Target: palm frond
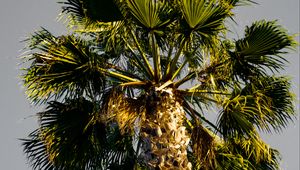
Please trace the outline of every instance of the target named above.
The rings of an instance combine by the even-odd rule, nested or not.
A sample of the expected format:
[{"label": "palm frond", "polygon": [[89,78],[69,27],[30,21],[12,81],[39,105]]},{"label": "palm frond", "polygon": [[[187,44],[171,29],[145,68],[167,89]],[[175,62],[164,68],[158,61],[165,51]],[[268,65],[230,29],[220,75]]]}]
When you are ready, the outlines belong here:
[{"label": "palm frond", "polygon": [[120,168],[122,169],[124,168],[133,169],[133,168],[137,163],[137,155],[133,148],[133,138],[132,134],[124,133],[121,132],[117,124],[110,124],[110,125],[107,131],[108,132],[107,139],[108,144],[106,147],[105,153],[100,162],[102,162],[104,166],[104,169],[116,170]]},{"label": "palm frond", "polygon": [[142,119],[145,116],[144,103],[139,101],[138,99],[128,98],[130,97],[125,97],[123,93],[119,90],[114,90],[116,91],[112,91],[111,95],[109,96],[109,100],[107,104],[107,121],[114,121],[118,123],[118,126],[122,134],[126,133],[130,134],[134,132],[134,128],[139,126],[139,123],[137,122],[138,118]]},{"label": "palm frond", "polygon": [[154,29],[155,28],[160,27],[165,24],[169,22],[167,21],[162,21],[160,18],[160,14],[164,9],[164,5],[168,2],[163,1],[145,0],[127,0],[128,7],[130,10],[133,16],[138,20],[140,24],[146,28],[150,29]]},{"label": "palm frond", "polygon": [[[186,98],[185,98],[183,103],[183,107],[184,107],[186,113],[191,117],[193,121],[200,121],[202,126],[209,127],[209,129],[213,129],[215,133],[220,131],[216,125],[205,117],[204,113],[204,109],[208,109],[207,108],[203,108],[199,100],[192,101],[188,100],[188,102]],[[194,108],[191,107],[189,103],[191,103],[191,105],[195,105],[194,106]],[[200,112],[196,110],[201,110],[201,112]],[[196,104],[197,107],[195,107]],[[195,102],[193,103],[191,102]],[[196,108],[198,109],[195,109]]]},{"label": "palm frond", "polygon": [[[105,23],[99,23],[96,28],[90,27],[84,27],[80,29],[76,29],[76,32],[83,34],[91,41],[95,42],[92,46],[93,50],[105,58],[109,60],[113,64],[124,70],[123,74],[132,77],[132,76],[137,78],[149,80],[153,75],[153,71],[151,67],[145,52],[138,41],[139,37],[136,35],[132,34],[133,30],[131,28],[127,27],[125,22],[119,21],[121,22]],[[120,72],[120,68],[118,71]]]},{"label": "palm frond", "polygon": [[[201,52],[200,44],[195,43],[193,44],[189,44],[188,46],[184,47],[184,43],[183,41],[182,47],[178,47],[180,48],[177,52],[176,56],[174,56],[174,57],[170,63],[170,67],[169,70],[170,70],[169,74],[173,73],[172,74],[172,76],[171,80],[175,80],[175,78],[180,78],[180,75],[185,71],[183,70],[187,68],[190,70],[194,70],[200,67],[202,67],[201,66],[203,62],[203,55]],[[180,62],[180,58],[181,56],[180,54],[182,50],[182,55],[183,61]],[[171,71],[174,70],[174,72]]]},{"label": "palm frond", "polygon": [[100,112],[95,114],[95,110],[98,106],[82,98],[79,99],[71,100],[64,103],[54,102],[50,102],[47,111],[39,113],[40,119],[40,128],[31,133],[28,139],[23,139],[24,152],[26,153],[34,169],[87,169],[110,169],[111,167],[122,166],[133,166],[135,162],[135,153],[132,144],[132,137],[126,133],[122,135],[119,130],[119,127],[113,124],[106,123],[106,124],[101,123]]},{"label": "palm frond", "polygon": [[50,102],[46,111],[39,113],[40,119],[40,128],[32,133],[29,137],[32,139],[26,139],[23,144],[25,153],[27,154],[32,164],[34,169],[47,169],[53,167],[60,169],[60,167],[74,169],[84,169],[94,162],[89,162],[97,157],[101,156],[101,147],[105,146],[106,138],[105,126],[97,121],[98,117],[94,110],[94,104],[82,98],[79,99],[71,100],[64,103],[54,102]]},{"label": "palm frond", "polygon": [[258,134],[254,133],[252,137],[249,138],[239,137],[238,136],[232,137],[225,141],[220,141],[216,143],[215,154],[216,157],[215,162],[215,169],[221,170],[225,169],[231,170],[229,169],[244,170],[275,170],[279,169],[279,164],[280,156],[277,150],[272,148],[266,144],[259,138]]},{"label": "palm frond", "polygon": [[228,58],[227,53],[220,52],[218,53],[214,53],[208,60],[210,61],[205,61],[205,59],[201,59],[201,55],[204,55],[202,54],[197,54],[193,56],[195,60],[201,60],[193,64],[189,64],[189,72],[186,76],[174,83],[177,87],[189,81],[194,81],[196,82],[194,87],[191,88],[202,90],[211,90],[209,91],[218,90],[227,91],[225,87],[230,87],[232,84],[232,68]]},{"label": "palm frond", "polygon": [[193,166],[194,169],[211,169],[214,167],[215,153],[214,154],[215,145],[214,136],[212,136],[213,133],[211,132],[201,124],[200,123],[199,121],[195,121],[193,129],[191,135],[192,133],[191,139],[192,145],[191,143],[192,149],[192,154],[195,158],[195,162]]},{"label": "palm frond", "polygon": [[262,141],[258,135],[259,134],[254,134],[252,137],[248,138],[243,138],[235,137],[228,140],[225,145],[228,145],[228,148],[231,148],[231,152],[234,154],[239,154],[249,161],[248,165],[249,167],[248,169],[253,169],[263,170],[263,168],[270,169],[277,169],[279,165],[279,160],[280,158],[278,152]]},{"label": "palm frond", "polygon": [[94,22],[109,22],[118,21],[122,19],[122,15],[121,12],[115,2],[115,0],[65,0],[59,3],[63,4],[63,12],[70,14],[72,18],[80,22],[87,22],[85,23]]},{"label": "palm frond", "polygon": [[218,127],[220,130],[222,135],[226,138],[230,136],[235,135],[235,133],[239,133],[238,134],[251,136],[252,133],[254,129],[254,126],[249,119],[255,114],[255,108],[253,107],[249,107],[247,106],[248,102],[247,103],[248,98],[245,96],[238,95],[224,101],[223,104],[223,109],[220,113],[220,115],[218,121]]},{"label": "palm frond", "polygon": [[[43,29],[42,31],[38,32],[29,39],[29,47],[33,52],[24,58],[32,62],[29,68],[24,70],[25,72],[23,76],[24,84],[27,88],[27,92],[29,99],[36,103],[47,101],[53,97],[57,99],[64,95],[67,97],[77,97],[85,94],[96,96],[100,94],[102,90],[106,88],[107,81],[109,78],[120,82],[137,81],[136,76],[127,71],[124,70],[109,62],[115,57],[112,53],[103,51],[99,52],[93,48],[94,44],[89,44],[89,42],[81,39],[75,35],[64,36],[56,37],[52,35],[47,31]],[[88,93],[92,91],[92,95]]]},{"label": "palm frond", "polygon": [[[292,36],[288,35],[287,31],[285,30],[274,21],[268,21],[262,20],[254,23],[249,27],[246,28],[245,33],[245,38],[237,40],[235,44],[236,50],[231,55],[234,63],[233,66],[236,73],[242,78],[246,79],[252,75],[263,74],[267,74],[266,69],[273,71],[278,71],[283,68],[284,65],[288,60],[279,55],[285,53],[287,48],[292,48],[296,43]],[[243,70],[236,71],[242,68]]]},{"label": "palm frond", "polygon": [[210,25],[213,25],[214,22],[220,24],[220,22],[216,22],[209,17],[212,17],[220,12],[221,12],[219,7],[215,6],[215,4],[213,4],[213,1],[209,3],[206,2],[208,1],[202,0],[198,0],[194,1],[188,0],[182,0],[182,6],[181,6],[184,17],[190,28],[199,28]]},{"label": "palm frond", "polygon": [[184,29],[186,33],[190,34],[194,31],[196,36],[200,39],[203,44],[210,45],[206,43],[208,42],[214,42],[211,39],[217,35],[220,31],[224,29],[223,20],[224,22],[225,18],[229,16],[229,10],[221,6],[214,1],[210,1],[208,2],[205,0],[182,0],[180,1],[181,5],[181,8],[183,16],[185,20],[185,21],[189,27]]},{"label": "palm frond", "polygon": [[292,37],[288,35],[287,31],[284,29],[279,25],[278,25],[276,21],[269,21],[261,20],[263,21],[258,21],[253,23],[250,27],[246,27],[245,34],[245,38],[244,38],[240,40],[236,41],[236,51],[242,55],[243,56],[249,56],[258,55],[262,56],[267,55],[273,55],[283,53],[285,52],[281,50],[291,47],[296,44]]},{"label": "palm frond", "polygon": [[255,168],[259,170],[276,170],[280,169],[280,163],[281,157],[279,151],[275,149],[271,148],[269,149],[269,153],[271,157],[271,161],[268,161],[262,160],[259,162],[254,162],[252,163]]},{"label": "palm frond", "polygon": [[103,73],[99,72],[98,67],[105,67],[106,59],[100,57],[89,48],[87,42],[84,41],[74,36],[67,36],[55,37],[44,29],[43,30],[35,33],[29,40],[29,48],[32,49],[32,53],[25,57],[31,64],[30,68],[24,69],[25,72],[23,76],[24,83],[27,88],[28,97],[33,101],[37,103],[46,101],[52,97],[58,98],[64,94],[69,97],[79,96],[91,90],[94,95],[99,94],[104,87],[105,89],[105,83],[106,79]]},{"label": "palm frond", "polygon": [[253,4],[257,4],[256,2],[249,0],[221,0],[220,3],[220,5],[224,7],[225,8],[229,9],[233,9],[235,7],[240,6],[244,6]]},{"label": "palm frond", "polygon": [[265,77],[257,80],[251,84],[246,85],[241,92],[242,95],[252,95],[254,98],[254,103],[250,104],[256,107],[256,111],[257,116],[253,121],[257,126],[259,128],[263,130],[269,131],[273,129],[277,132],[283,128],[287,126],[288,122],[293,120],[294,116],[294,105],[293,103],[294,99],[293,95],[290,91],[291,86],[289,80],[283,77]]},{"label": "palm frond", "polygon": [[227,137],[233,135],[237,133],[241,135],[246,135],[250,136],[254,129],[254,125],[260,129],[270,132],[272,128],[276,131],[280,131],[284,127],[286,127],[287,123],[293,119],[293,97],[290,93],[288,89],[290,88],[289,82],[285,78],[281,77],[278,78],[274,77],[265,77],[257,80],[251,84],[246,85],[243,89],[239,90],[235,90],[231,98],[224,101],[223,105],[223,109],[220,114],[218,125],[224,136]]},{"label": "palm frond", "polygon": [[249,168],[250,164],[248,160],[243,158],[242,155],[238,154],[234,154],[226,152],[224,153],[219,153],[217,157],[216,165],[215,169],[218,170],[249,170],[251,169],[250,166]]},{"label": "palm frond", "polygon": [[52,162],[50,161],[49,160],[47,153],[47,149],[40,137],[40,133],[39,130],[36,130],[29,134],[27,139],[21,139],[23,147],[24,147],[24,151],[33,169],[39,169],[50,170],[54,169],[54,166]]}]

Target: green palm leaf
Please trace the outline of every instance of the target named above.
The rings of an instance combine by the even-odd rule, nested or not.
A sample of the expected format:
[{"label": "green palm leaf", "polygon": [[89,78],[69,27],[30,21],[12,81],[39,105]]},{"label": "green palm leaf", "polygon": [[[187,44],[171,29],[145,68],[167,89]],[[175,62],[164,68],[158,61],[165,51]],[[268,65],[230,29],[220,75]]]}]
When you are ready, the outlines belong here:
[{"label": "green palm leaf", "polygon": [[241,95],[252,95],[255,99],[254,103],[250,104],[256,106],[256,113],[260,116],[255,118],[257,122],[253,121],[260,129],[269,131],[272,129],[279,132],[283,128],[287,126],[288,122],[294,118],[293,95],[289,90],[291,85],[288,79],[283,77],[265,77],[257,80],[253,83],[248,85],[242,90]]},{"label": "green palm leaf", "polygon": [[259,79],[251,84],[246,85],[243,89],[235,91],[230,99],[225,100],[223,104],[223,110],[220,114],[218,125],[222,133],[225,137],[231,136],[235,134],[251,136],[254,128],[254,125],[263,130],[269,131],[272,129],[279,131],[287,125],[288,121],[293,120],[293,98],[288,89],[290,88],[289,82],[284,78],[267,77],[265,78]]},{"label": "green palm leaf", "polygon": [[32,62],[31,66],[27,69],[23,77],[29,98],[36,102],[44,101],[53,96],[57,98],[64,94],[68,96],[79,96],[86,92],[90,91],[95,94],[100,93],[101,89],[103,89],[105,85],[105,79],[102,73],[98,69],[98,67],[102,67],[105,63],[105,59],[100,57],[95,53],[90,50],[85,42],[73,36],[67,36],[55,37],[45,30],[38,32],[30,39],[29,48],[31,48],[33,52],[29,56],[25,58]]},{"label": "green palm leaf", "polygon": [[238,95],[236,96],[235,96],[230,99],[225,100],[223,105],[223,109],[220,114],[220,116],[218,122],[218,127],[220,130],[222,135],[226,138],[226,137],[234,135],[236,133],[244,135],[248,135],[251,136],[254,126],[250,121],[249,119],[252,118],[256,111],[255,107],[248,107],[247,103],[249,99],[245,96]]},{"label": "green palm leaf", "polygon": [[[35,103],[44,102],[53,97],[55,98],[59,98],[63,95],[70,97],[82,96],[84,93],[90,97],[99,95],[102,90],[106,88],[106,83],[108,76],[115,81],[127,82],[128,81],[137,81],[137,79],[128,77],[133,75],[131,73],[125,72],[109,62],[116,56],[109,52],[107,54],[101,46],[102,51],[97,51],[93,48],[94,44],[90,44],[74,35],[68,36],[55,37],[47,31],[43,29],[42,31],[38,32],[29,39],[29,47],[33,52],[24,58],[32,62],[31,66],[27,69],[25,69],[25,74],[23,75],[24,83],[27,88],[28,97]],[[115,70],[114,72],[110,70]]]},{"label": "green palm leaf", "polygon": [[49,161],[47,153],[47,149],[40,137],[40,131],[38,130],[36,130],[29,134],[27,139],[20,139],[22,140],[22,144],[24,148],[24,151],[27,157],[30,162],[33,169],[39,169],[50,170],[54,169],[54,165]]},{"label": "green palm leaf", "polygon": [[271,148],[262,141],[262,140],[257,137],[259,136],[255,136],[247,139],[236,137],[231,138],[227,141],[218,143],[215,151],[216,157],[216,169],[224,169],[228,170],[233,169],[242,170],[240,169],[247,170],[275,170],[279,168],[279,164],[280,156],[277,150]]},{"label": "green palm leaf", "polygon": [[[239,75],[245,79],[252,75],[263,74],[267,73],[265,69],[268,69],[272,71],[277,71],[282,68],[287,60],[279,55],[285,53],[287,48],[292,48],[296,44],[292,37],[280,26],[274,21],[265,21],[263,20],[253,23],[252,26],[246,28],[245,33],[245,38],[237,40],[235,44],[236,48],[235,52],[231,54],[234,64],[233,63],[234,72]],[[236,71],[241,68],[243,70]]]},{"label": "green palm leaf", "polygon": [[189,25],[190,29],[197,31],[201,36],[206,37],[210,37],[208,36],[214,35],[222,29],[223,29],[223,23],[224,19],[228,16],[228,11],[215,3],[214,1],[207,2],[206,0],[181,0],[181,9],[186,22]]},{"label": "green palm leaf", "polygon": [[39,113],[40,119],[40,128],[29,135],[29,139],[24,139],[23,141],[24,150],[32,164],[34,169],[96,169],[106,169],[111,166],[117,166],[125,164],[133,166],[135,160],[132,145],[131,136],[121,135],[117,127],[112,124],[107,126],[99,121],[100,114],[95,112],[95,111],[98,106],[82,98],[78,99],[70,100],[65,103],[54,102],[50,102],[47,111]]},{"label": "green palm leaf", "polygon": [[[49,103],[48,109],[44,112],[39,113],[40,119],[40,128],[32,133],[29,137],[32,138],[27,140],[23,143],[25,152],[33,164],[35,169],[49,169],[45,167],[55,167],[59,169],[61,167],[73,169],[83,169],[93,162],[89,162],[102,154],[100,146],[104,146],[106,133],[104,124],[97,122],[97,114],[94,113],[94,105],[90,102],[81,98],[81,99],[67,101],[66,103],[53,102]],[[40,157],[41,155],[45,156]]]},{"label": "green palm leaf", "polygon": [[145,27],[149,29],[151,29],[162,26],[164,24],[168,22],[166,21],[161,21],[160,16],[160,14],[164,8],[164,4],[167,2],[157,2],[153,0],[127,0],[127,3],[130,10],[134,17]]},{"label": "green palm leaf", "polygon": [[256,56],[273,55],[277,54],[284,53],[282,50],[292,46],[296,44],[292,37],[288,35],[286,30],[285,30],[274,21],[269,21],[261,20],[263,21],[258,21],[254,23],[249,27],[246,28],[245,33],[245,38],[244,38],[240,40],[236,41],[236,52],[240,53],[240,55],[245,56]]}]

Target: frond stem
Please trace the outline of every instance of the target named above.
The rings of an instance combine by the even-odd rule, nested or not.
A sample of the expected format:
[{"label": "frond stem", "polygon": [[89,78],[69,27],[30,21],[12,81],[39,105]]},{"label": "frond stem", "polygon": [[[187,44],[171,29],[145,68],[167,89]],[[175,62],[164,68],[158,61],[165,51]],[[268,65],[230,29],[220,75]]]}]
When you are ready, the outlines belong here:
[{"label": "frond stem", "polygon": [[105,74],[110,77],[115,78],[122,81],[123,82],[140,82],[139,80],[125,75],[123,74],[118,73],[113,71],[108,70],[103,68],[97,67],[98,70],[104,74]]},{"label": "frond stem", "polygon": [[193,94],[198,93],[205,93],[212,94],[227,95],[233,95],[230,93],[225,93],[221,91],[209,90],[204,90],[194,89],[190,89],[187,91],[185,92],[195,93]]},{"label": "frond stem", "polygon": [[149,78],[153,77],[153,76],[147,67],[144,66],[146,65],[142,63],[140,59],[139,59],[134,51],[134,50],[124,38],[124,42],[125,41],[127,46],[133,55],[135,60],[134,60],[135,62],[135,66],[143,72],[146,73],[146,77],[149,81]]},{"label": "frond stem", "polygon": [[146,64],[148,72],[151,76],[152,77],[154,77],[154,72],[150,64],[150,63],[142,49],[138,41],[136,36],[135,35],[133,31],[131,31],[131,35],[138,50],[142,57],[144,63]]},{"label": "frond stem", "polygon": [[144,81],[139,81],[137,82],[128,82],[120,84],[120,86],[125,87],[132,86],[130,87],[144,86],[148,83]]},{"label": "frond stem", "polygon": [[159,52],[159,48],[158,48],[155,36],[153,32],[151,32],[150,35],[149,44],[151,45],[152,51],[153,60],[154,72],[154,78],[157,83],[161,80],[161,64]]},{"label": "frond stem", "polygon": [[194,79],[197,75],[201,75],[205,73],[206,73],[213,68],[219,67],[220,66],[229,61],[223,61],[225,62],[218,63],[215,65],[213,64],[207,67],[202,70],[198,71],[200,72],[194,71],[190,72],[190,73],[180,80],[174,83],[174,86],[177,87],[178,87],[188,81],[192,79],[193,77]]},{"label": "frond stem", "polygon": [[174,83],[174,86],[177,87],[178,87],[188,81],[196,76],[196,72],[191,72],[182,79]]},{"label": "frond stem", "polygon": [[210,101],[214,103],[219,104],[219,103],[218,101],[208,97],[204,96],[203,93],[191,92],[183,90],[177,90],[177,92],[178,92],[184,96],[189,96],[194,97],[192,96],[201,97],[203,99]]},{"label": "frond stem", "polygon": [[218,128],[218,127],[208,120],[198,112],[189,105],[188,102],[184,101],[183,106],[188,110],[190,110],[188,111],[192,114],[194,114],[190,116],[193,117],[195,120],[195,116],[199,117],[200,119],[212,127],[217,131],[221,133],[221,132]]},{"label": "frond stem", "polygon": [[181,65],[175,72],[172,76],[171,80],[174,80],[184,67],[188,62],[186,59]]},{"label": "frond stem", "polygon": [[185,42],[183,39],[182,43],[181,43],[179,48],[173,59],[170,61],[167,67],[166,79],[172,78],[171,77],[176,67],[177,62],[180,56],[185,44]]}]

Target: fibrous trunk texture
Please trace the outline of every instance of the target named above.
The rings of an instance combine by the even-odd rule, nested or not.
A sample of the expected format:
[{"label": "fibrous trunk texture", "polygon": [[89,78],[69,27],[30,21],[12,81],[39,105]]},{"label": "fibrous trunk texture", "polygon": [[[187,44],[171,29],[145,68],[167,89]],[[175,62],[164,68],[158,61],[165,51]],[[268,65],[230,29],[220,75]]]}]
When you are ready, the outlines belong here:
[{"label": "fibrous trunk texture", "polygon": [[152,96],[151,103],[147,109],[147,114],[146,119],[141,130],[143,142],[143,153],[141,154],[145,162],[151,169],[172,170],[191,170],[192,164],[188,161],[187,154],[187,147],[190,140],[190,136],[187,131],[183,123],[185,115],[181,102],[176,96],[170,88],[165,90],[155,91],[155,97]]}]

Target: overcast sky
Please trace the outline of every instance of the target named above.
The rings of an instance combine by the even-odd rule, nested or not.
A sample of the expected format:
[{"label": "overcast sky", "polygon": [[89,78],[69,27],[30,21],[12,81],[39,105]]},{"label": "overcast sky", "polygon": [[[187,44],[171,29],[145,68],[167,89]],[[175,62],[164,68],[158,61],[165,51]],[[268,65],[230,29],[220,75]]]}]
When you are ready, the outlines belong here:
[{"label": "overcast sky", "polygon": [[[34,107],[30,105],[26,98],[18,77],[20,73],[18,63],[20,62],[17,58],[21,55],[24,44],[19,42],[42,25],[56,35],[62,34],[65,30],[63,24],[55,21],[60,11],[60,7],[55,0],[1,0],[0,11],[0,81],[0,170],[31,170],[22,151],[21,142],[17,139],[26,137],[33,129],[37,127],[37,118],[34,116],[37,111]],[[241,30],[243,30],[245,25],[249,25],[255,20],[265,19],[270,20],[276,19],[292,34],[300,32],[299,27],[299,0],[255,0],[261,5],[255,6],[241,7],[237,12],[237,19],[236,32],[242,37]],[[294,123],[290,124],[281,134],[264,135],[264,139],[272,146],[280,150],[283,158],[282,164],[282,168],[286,170],[299,170],[299,118]],[[297,96],[298,102],[299,100],[299,50],[287,56],[290,63],[284,74],[290,76],[293,81],[293,90]],[[299,113],[299,102],[297,104],[297,113]]]}]

